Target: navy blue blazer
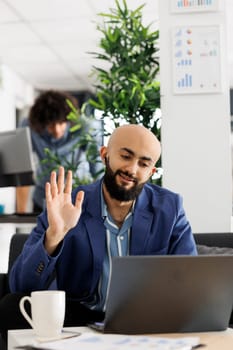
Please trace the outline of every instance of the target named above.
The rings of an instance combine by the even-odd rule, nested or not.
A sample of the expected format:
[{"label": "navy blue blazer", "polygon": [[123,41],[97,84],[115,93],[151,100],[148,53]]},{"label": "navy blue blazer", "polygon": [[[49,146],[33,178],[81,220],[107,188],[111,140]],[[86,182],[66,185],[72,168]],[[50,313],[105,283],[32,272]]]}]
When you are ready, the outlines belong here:
[{"label": "navy blue blazer", "polygon": [[[81,216],[77,226],[70,230],[61,243],[53,256],[49,256],[43,246],[44,237],[48,224],[46,210],[38,217],[36,226],[32,231],[20,255],[16,261],[10,273],[10,287],[12,292],[28,292],[45,289],[48,281],[55,268],[58,288],[66,291],[67,295],[82,300],[87,300],[92,297],[96,290],[101,273],[105,250],[105,231],[104,220],[101,216],[101,180],[90,185],[82,186],[72,192],[73,202],[78,190],[85,190],[85,196]],[[168,254],[197,255],[196,247],[190,225],[185,214],[180,196],[164,188],[146,183],[135,204],[129,251],[131,255],[163,255]]]}]

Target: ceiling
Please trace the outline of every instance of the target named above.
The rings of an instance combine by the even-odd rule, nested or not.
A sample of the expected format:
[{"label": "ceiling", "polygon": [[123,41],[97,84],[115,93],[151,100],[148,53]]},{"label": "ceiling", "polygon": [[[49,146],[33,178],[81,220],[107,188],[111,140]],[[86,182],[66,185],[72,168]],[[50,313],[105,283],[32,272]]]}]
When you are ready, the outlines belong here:
[{"label": "ceiling", "polygon": [[[109,13],[109,7],[115,7],[115,0],[0,0],[0,62],[7,65],[24,79],[38,89],[47,89],[51,88],[80,91],[92,90],[93,79],[90,75],[92,66],[96,63],[93,58],[88,52],[93,51],[98,51],[98,45],[100,34],[96,29],[97,23],[101,23],[101,17],[97,15],[100,11]],[[145,0],[146,4],[143,11],[143,21],[145,25],[153,23],[152,28],[158,27],[158,0]],[[233,20],[229,17],[233,15],[233,0],[226,0],[228,20],[227,25],[229,36],[233,31]],[[126,0],[129,8],[134,9],[145,2],[142,0]],[[228,62],[233,64],[233,42],[228,40]]]}]

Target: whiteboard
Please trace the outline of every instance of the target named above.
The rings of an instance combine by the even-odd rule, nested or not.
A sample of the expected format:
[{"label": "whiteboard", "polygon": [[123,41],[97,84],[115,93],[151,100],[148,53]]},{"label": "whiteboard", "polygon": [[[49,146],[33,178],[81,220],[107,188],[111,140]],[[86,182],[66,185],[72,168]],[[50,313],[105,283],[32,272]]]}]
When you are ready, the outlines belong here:
[{"label": "whiteboard", "polygon": [[216,25],[209,26],[185,26],[172,28],[172,54],[173,88],[174,94],[195,93],[219,93],[222,91],[220,45],[220,26]]}]

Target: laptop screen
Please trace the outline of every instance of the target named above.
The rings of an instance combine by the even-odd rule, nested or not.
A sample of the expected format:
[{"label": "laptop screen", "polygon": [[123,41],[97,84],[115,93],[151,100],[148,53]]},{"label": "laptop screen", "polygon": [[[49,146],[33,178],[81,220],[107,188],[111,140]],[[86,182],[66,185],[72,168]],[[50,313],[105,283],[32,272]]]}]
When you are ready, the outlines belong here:
[{"label": "laptop screen", "polygon": [[132,334],[149,333],[217,331],[227,329],[233,304],[233,256],[222,255],[200,256],[183,256],[171,255],[169,256],[139,256],[117,257],[113,259],[113,268],[107,304],[104,328],[105,332]]}]

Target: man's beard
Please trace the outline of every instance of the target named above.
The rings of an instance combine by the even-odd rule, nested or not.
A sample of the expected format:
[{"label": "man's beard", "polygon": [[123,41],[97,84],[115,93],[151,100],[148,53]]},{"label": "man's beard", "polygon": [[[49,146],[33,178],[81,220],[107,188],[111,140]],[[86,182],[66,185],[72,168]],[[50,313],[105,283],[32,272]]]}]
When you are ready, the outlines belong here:
[{"label": "man's beard", "polygon": [[[135,200],[141,192],[143,187],[145,183],[138,184],[138,181],[132,175],[127,172],[124,172],[120,170],[118,170],[114,173],[110,167],[109,165],[109,161],[110,160],[106,159],[106,166],[104,178],[104,183],[106,187],[107,190],[112,198],[117,200],[120,201],[128,201]],[[124,187],[117,184],[116,180],[116,176],[122,174],[123,174],[130,178],[134,181],[134,184],[132,188],[128,189],[124,188]]]}]

